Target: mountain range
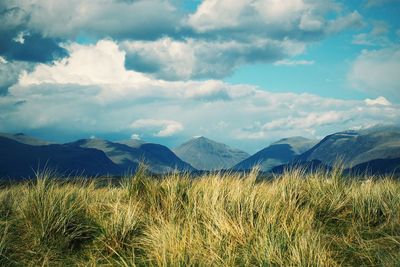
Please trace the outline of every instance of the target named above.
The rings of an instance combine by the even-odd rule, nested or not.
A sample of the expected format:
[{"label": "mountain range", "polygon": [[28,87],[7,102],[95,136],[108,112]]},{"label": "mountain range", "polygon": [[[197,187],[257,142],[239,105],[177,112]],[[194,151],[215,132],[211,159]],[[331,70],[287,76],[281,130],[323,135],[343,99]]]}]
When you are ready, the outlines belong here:
[{"label": "mountain range", "polygon": [[282,139],[264,148],[252,155],[240,150],[201,136],[191,139],[172,150],[165,146],[134,139],[118,141],[111,141],[100,139],[83,139],[63,144],[56,144],[19,133],[18,134],[0,133],[0,177],[7,178],[33,177],[36,171],[46,167],[56,171],[62,175],[74,175],[99,176],[110,175],[117,176],[134,172],[141,161],[147,164],[151,173],[160,174],[177,171],[182,172],[225,170],[240,171],[247,171],[258,165],[262,172],[281,172],[285,169],[292,166],[302,166],[309,170],[316,167],[331,168],[338,160],[350,172],[368,172],[377,174],[392,173],[400,173],[400,127],[392,126],[378,126],[366,129],[342,131],[327,136],[320,141],[301,137],[291,137]]}]

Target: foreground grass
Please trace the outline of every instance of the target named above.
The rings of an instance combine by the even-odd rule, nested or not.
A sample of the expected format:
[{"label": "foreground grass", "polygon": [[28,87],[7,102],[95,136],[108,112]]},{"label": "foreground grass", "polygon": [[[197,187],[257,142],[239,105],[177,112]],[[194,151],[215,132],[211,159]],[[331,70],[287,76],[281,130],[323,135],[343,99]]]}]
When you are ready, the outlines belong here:
[{"label": "foreground grass", "polygon": [[257,173],[253,172],[246,175],[232,174],[213,174],[194,179],[184,175],[170,175],[161,180],[152,179],[142,172],[131,178],[127,178],[119,185],[100,186],[94,181],[74,183],[55,182],[46,174],[34,181],[7,187],[0,189],[0,265],[15,266],[189,266],[377,266],[400,266],[400,182],[389,178],[360,180],[345,178],[339,172],[306,174],[299,170],[293,170],[272,181],[256,181]]}]

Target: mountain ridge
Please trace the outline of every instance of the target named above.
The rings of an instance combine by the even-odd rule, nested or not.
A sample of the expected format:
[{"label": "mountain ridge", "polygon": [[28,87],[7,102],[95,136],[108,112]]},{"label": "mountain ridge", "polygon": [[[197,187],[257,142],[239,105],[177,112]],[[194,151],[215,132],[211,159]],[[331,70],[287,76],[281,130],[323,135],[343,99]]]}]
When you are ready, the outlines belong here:
[{"label": "mountain ridge", "polygon": [[316,140],[309,139],[299,136],[295,136],[281,139],[262,149],[246,159],[233,166],[232,170],[249,170],[256,166],[260,167],[262,172],[268,171],[275,167],[289,162],[302,153],[311,147],[318,141]]}]

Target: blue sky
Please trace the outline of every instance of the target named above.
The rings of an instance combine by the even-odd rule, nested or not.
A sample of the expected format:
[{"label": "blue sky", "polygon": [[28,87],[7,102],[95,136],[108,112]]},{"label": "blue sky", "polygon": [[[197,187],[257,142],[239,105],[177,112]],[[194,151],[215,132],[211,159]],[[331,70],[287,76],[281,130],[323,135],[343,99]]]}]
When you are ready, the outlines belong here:
[{"label": "blue sky", "polygon": [[400,121],[400,18],[400,0],[363,0],[358,1],[312,0],[205,0],[201,1],[167,0],[72,0],[65,3],[53,0],[12,0],[0,2],[0,132],[23,132],[47,139],[62,142],[94,136],[114,140],[130,138],[139,138],[173,147],[194,136],[202,135],[252,153],[281,138],[298,135],[316,139],[340,130],[368,127],[380,123],[397,125]]}]

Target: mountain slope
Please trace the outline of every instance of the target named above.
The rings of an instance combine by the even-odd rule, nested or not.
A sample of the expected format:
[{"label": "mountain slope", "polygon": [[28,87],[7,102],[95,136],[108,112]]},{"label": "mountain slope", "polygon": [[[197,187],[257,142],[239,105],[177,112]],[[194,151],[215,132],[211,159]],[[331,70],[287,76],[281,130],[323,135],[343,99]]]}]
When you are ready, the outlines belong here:
[{"label": "mountain slope", "polygon": [[116,174],[120,171],[117,165],[112,162],[103,152],[95,149],[90,149],[57,144],[40,146],[35,144],[35,146],[21,143],[10,138],[0,137],[0,178],[10,178],[33,177],[35,171],[44,169],[45,167],[51,170],[57,171],[60,175],[86,175],[91,176],[111,174]]},{"label": "mountain slope", "polygon": [[156,144],[146,143],[128,142],[131,146],[121,143],[110,142],[110,141],[99,139],[83,139],[69,144],[71,145],[81,147],[98,149],[102,151],[117,165],[126,172],[134,171],[140,161],[144,161],[148,165],[151,172],[160,173],[170,172],[175,170],[184,171],[192,171],[193,169],[188,163],[184,162],[175,155],[171,150],[164,146]]},{"label": "mountain slope", "polygon": [[224,144],[216,142],[207,138],[203,137],[197,137],[199,138],[194,138],[184,143],[178,147],[173,150],[180,158],[189,163],[195,168],[199,170],[211,170],[228,169],[249,156],[249,154],[240,150],[232,148]]},{"label": "mountain slope", "polygon": [[400,127],[374,127],[368,129],[356,131],[345,131],[329,135],[322,140],[315,146],[298,157],[297,161],[306,161],[319,160],[325,164],[332,166],[337,160],[341,160],[345,168],[351,168],[362,163],[378,159],[392,159],[400,157]]},{"label": "mountain slope", "polygon": [[287,163],[293,159],[313,146],[318,141],[309,139],[302,137],[293,137],[289,138],[282,139],[261,150],[248,158],[239,163],[232,168],[234,170],[247,170],[251,169],[257,165],[261,167],[261,171],[268,171],[277,166]]}]

